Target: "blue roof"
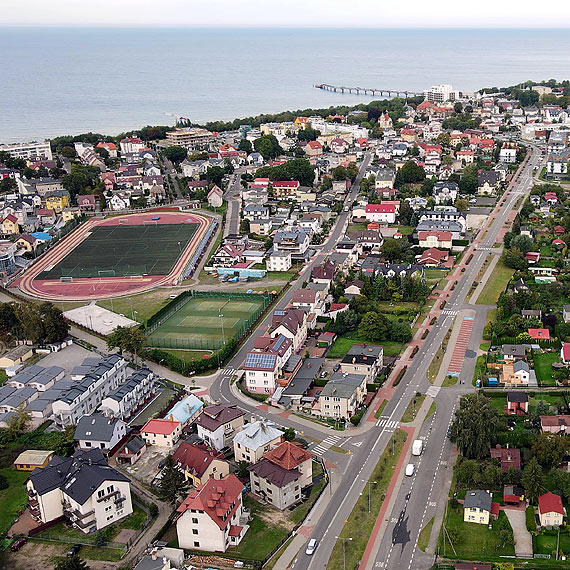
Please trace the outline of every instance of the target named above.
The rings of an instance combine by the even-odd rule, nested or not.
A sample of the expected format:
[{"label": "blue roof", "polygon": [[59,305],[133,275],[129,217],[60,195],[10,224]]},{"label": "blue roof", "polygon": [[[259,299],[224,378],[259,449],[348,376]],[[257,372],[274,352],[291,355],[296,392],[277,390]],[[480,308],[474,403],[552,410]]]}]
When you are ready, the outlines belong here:
[{"label": "blue roof", "polygon": [[191,393],[185,398],[174,405],[172,409],[167,413],[166,417],[172,416],[173,418],[183,424],[187,422],[197,414],[204,405],[200,399]]},{"label": "blue roof", "polygon": [[50,241],[52,238],[48,233],[44,232],[34,232],[30,234],[35,238],[39,240],[48,241]]}]

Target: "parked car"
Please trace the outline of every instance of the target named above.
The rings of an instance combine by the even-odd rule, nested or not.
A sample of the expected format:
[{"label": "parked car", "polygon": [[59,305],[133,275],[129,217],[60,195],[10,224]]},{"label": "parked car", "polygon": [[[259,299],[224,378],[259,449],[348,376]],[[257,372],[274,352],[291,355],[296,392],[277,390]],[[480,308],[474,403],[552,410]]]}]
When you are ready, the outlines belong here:
[{"label": "parked car", "polygon": [[338,372],[340,369],[340,364],[338,363],[336,363],[333,368],[333,372]]},{"label": "parked car", "polygon": [[75,544],[69,549],[66,555],[68,556],[66,557],[72,557],[78,554],[82,547],[83,546],[79,544]]},{"label": "parked car", "polygon": [[307,545],[306,551],[305,551],[307,555],[312,555],[315,551],[317,547],[317,543],[318,544],[316,539],[310,539]]},{"label": "parked car", "polygon": [[10,546],[11,551],[18,551],[27,541],[26,537],[22,537],[18,539]]}]

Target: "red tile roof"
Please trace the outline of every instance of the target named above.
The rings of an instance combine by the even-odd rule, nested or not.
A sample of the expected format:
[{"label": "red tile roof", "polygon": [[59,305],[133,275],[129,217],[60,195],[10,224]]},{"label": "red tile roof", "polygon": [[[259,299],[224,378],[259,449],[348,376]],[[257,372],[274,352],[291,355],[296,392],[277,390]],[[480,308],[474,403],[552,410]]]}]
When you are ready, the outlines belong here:
[{"label": "red tile roof", "polygon": [[551,512],[555,512],[564,515],[565,513],[561,498],[560,496],[550,492],[548,492],[538,497],[538,502],[539,510],[540,514],[542,514]]},{"label": "red tile roof", "polygon": [[181,426],[180,422],[159,418],[157,419],[151,419],[145,424],[141,430],[141,433],[166,434],[172,434],[175,430]]},{"label": "red tile roof", "polygon": [[433,230],[435,231],[421,231],[417,234],[420,241],[426,240],[430,236],[435,236],[440,241],[448,241],[452,240],[452,232]]},{"label": "red tile roof", "polygon": [[570,359],[570,343],[563,343],[562,346],[562,350],[563,358],[565,361],[569,361]]},{"label": "red tile roof", "polygon": [[537,340],[544,339],[549,340],[550,338],[550,333],[549,329],[539,328],[529,328],[528,330],[528,334],[530,335],[532,339]]},{"label": "red tile roof", "polygon": [[220,480],[210,479],[203,485],[198,487],[195,491],[191,492],[178,508],[176,511],[182,515],[187,509],[195,509],[203,511],[222,529],[226,529],[230,524],[232,518],[235,512],[241,503],[241,496],[244,486],[235,475],[231,474]]},{"label": "red tile roof", "polygon": [[395,213],[395,205],[391,204],[367,204],[365,211],[368,213]]},{"label": "red tile roof", "polygon": [[266,453],[264,456],[267,460],[288,470],[294,469],[306,461],[314,457],[314,454],[304,449],[300,445],[287,441],[285,441],[275,448]]}]

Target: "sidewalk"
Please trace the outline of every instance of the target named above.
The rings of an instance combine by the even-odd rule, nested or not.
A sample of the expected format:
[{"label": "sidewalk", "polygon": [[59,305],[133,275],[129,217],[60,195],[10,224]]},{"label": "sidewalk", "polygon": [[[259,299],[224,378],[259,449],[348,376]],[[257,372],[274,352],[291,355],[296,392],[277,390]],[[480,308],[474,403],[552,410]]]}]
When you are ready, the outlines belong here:
[{"label": "sidewalk", "polygon": [[502,253],[502,248],[497,248],[496,251],[499,255],[493,255],[493,251],[489,252],[494,256],[472,295],[469,301],[470,304],[476,304],[477,300],[491,276],[492,273],[500,258],[500,254]]}]

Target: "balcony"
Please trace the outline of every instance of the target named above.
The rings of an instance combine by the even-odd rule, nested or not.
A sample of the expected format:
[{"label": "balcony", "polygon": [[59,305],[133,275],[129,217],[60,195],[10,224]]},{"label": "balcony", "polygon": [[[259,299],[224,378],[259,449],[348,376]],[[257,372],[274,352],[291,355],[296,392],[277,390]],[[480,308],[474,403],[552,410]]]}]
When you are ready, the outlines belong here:
[{"label": "balcony", "polygon": [[107,494],[97,498],[97,502],[100,503],[107,500],[116,495],[120,495],[120,491],[117,489]]},{"label": "balcony", "polygon": [[29,498],[33,498],[37,496],[37,494],[35,490],[33,489],[29,489],[29,487],[26,491],[26,495],[27,494]]}]

